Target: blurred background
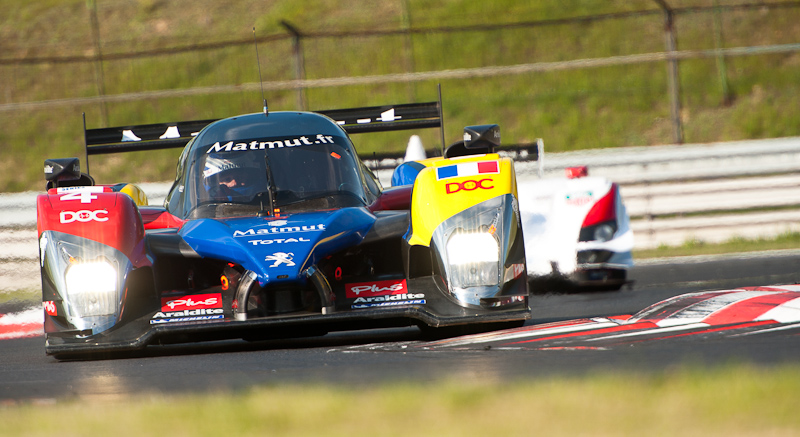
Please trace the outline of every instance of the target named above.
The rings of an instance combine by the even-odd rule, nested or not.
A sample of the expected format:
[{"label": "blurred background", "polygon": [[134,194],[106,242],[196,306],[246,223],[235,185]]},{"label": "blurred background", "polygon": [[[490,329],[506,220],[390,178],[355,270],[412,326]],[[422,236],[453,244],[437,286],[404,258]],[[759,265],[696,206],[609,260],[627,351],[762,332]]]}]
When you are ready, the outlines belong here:
[{"label": "blurred background", "polygon": [[[261,110],[261,95],[255,45],[257,41],[264,90],[271,110],[316,110],[437,100],[437,84],[441,84],[447,143],[458,138],[466,124],[500,123],[504,144],[525,144],[544,137],[548,152],[620,147],[694,143],[795,136],[800,132],[800,1],[697,0],[539,0],[535,2],[466,0],[239,1],[187,0],[0,0],[0,148],[6,157],[0,163],[0,193],[42,189],[41,165],[45,157],[83,156],[83,112],[89,128],[224,117]],[[172,180],[179,150],[92,157],[92,173],[99,182]],[[354,137],[361,154],[405,150],[408,132]],[[438,131],[421,133],[426,148],[439,147]]]}]

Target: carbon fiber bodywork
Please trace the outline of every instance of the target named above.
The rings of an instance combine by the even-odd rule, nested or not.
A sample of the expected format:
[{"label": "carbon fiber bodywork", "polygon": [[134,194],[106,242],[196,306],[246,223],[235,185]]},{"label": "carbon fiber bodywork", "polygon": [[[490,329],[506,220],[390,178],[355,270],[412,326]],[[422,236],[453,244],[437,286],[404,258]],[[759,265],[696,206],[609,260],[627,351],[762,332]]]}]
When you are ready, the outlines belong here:
[{"label": "carbon fiber bodywork", "polygon": [[[514,194],[470,202],[470,192],[459,193],[459,202],[466,204],[458,219],[442,222],[442,229],[458,228],[460,234],[480,234],[493,252],[487,261],[451,251],[451,231],[439,232],[436,241],[411,242],[413,186],[384,190],[358,157],[347,133],[391,127],[397,118],[423,116],[422,125],[439,125],[429,108],[411,107],[397,113],[382,107],[334,112],[330,115],[360,124],[375,108],[383,111],[371,117],[379,127],[343,128],[332,119],[316,113],[290,112],[245,115],[212,122],[105,129],[87,133],[87,146],[99,147],[121,133],[123,141],[111,145],[126,150],[138,150],[130,138],[159,143],[141,146],[142,150],[172,142],[186,144],[178,165],[177,176],[163,207],[135,205],[135,200],[108,187],[59,187],[80,173],[74,164],[48,179],[55,186],[38,200],[40,245],[47,353],[59,357],[141,349],[148,345],[237,338],[260,339],[319,335],[332,331],[414,325],[426,328],[465,326],[487,329],[509,322],[519,324],[530,317],[522,231]],[[250,182],[232,189],[223,173],[236,170]],[[398,126],[419,127],[413,119],[406,119]],[[187,139],[183,129],[201,129]],[[503,176],[513,179],[513,167]],[[494,161],[495,174],[503,173]]]}]

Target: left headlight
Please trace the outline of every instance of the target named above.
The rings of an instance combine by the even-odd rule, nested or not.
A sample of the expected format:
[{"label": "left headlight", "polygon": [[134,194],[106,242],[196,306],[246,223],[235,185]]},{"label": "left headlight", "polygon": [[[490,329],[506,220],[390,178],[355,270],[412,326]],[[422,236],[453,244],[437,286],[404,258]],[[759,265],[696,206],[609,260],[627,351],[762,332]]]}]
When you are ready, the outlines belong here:
[{"label": "left headlight", "polygon": [[452,234],[447,243],[447,259],[451,266],[450,279],[454,288],[461,288],[496,285],[499,277],[499,245],[495,237],[487,232],[477,232],[459,231]]},{"label": "left headlight", "polygon": [[126,279],[133,267],[127,256],[117,249],[99,242],[76,236],[46,230],[42,235],[42,270],[43,280],[56,294],[55,299],[63,301],[65,311],[60,316],[65,318],[70,330],[87,331],[96,334],[113,327],[118,321],[121,314]]},{"label": "left headlight", "polygon": [[92,316],[112,315],[116,313],[118,297],[117,288],[118,278],[116,269],[108,261],[102,260],[79,262],[71,265],[66,269],[65,276],[66,290],[68,299],[78,313],[85,317]]}]

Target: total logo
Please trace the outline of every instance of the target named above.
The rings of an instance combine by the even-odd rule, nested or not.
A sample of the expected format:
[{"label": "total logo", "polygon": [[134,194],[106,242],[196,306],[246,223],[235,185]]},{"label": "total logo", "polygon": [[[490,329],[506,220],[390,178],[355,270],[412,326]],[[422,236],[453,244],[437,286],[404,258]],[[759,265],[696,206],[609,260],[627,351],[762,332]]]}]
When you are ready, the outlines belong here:
[{"label": "total logo", "polygon": [[453,182],[445,184],[446,191],[447,195],[461,191],[473,191],[477,189],[490,189],[494,188],[494,185],[490,185],[494,180],[486,178],[488,179],[474,180],[468,180],[461,182]]},{"label": "total logo", "polygon": [[346,294],[346,298],[355,298],[363,296],[373,296],[400,295],[406,293],[407,291],[406,279],[400,280],[388,280],[369,282],[350,284],[345,284]]},{"label": "total logo", "polygon": [[176,298],[169,297],[161,298],[161,311],[178,311],[198,309],[222,308],[222,299],[220,293],[208,293],[210,294],[191,295],[183,296]]},{"label": "total logo", "polygon": [[79,222],[89,222],[91,221],[104,222],[109,220],[107,210],[82,210],[78,211],[60,211],[60,223],[65,224],[71,223],[76,221]]},{"label": "total logo", "polygon": [[310,239],[300,237],[300,238],[275,239],[269,240],[252,240],[247,242],[255,246],[260,245],[280,244],[287,243],[291,243],[310,242]]}]

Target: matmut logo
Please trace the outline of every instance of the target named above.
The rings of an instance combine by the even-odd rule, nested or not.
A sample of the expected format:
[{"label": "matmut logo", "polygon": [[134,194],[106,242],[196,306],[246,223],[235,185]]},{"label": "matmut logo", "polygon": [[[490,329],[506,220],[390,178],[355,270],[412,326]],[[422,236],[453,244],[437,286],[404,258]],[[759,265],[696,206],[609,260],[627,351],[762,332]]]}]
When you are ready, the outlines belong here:
[{"label": "matmut logo", "polygon": [[352,298],[368,296],[378,296],[400,294],[407,293],[406,279],[402,279],[400,280],[388,280],[367,282],[350,284],[346,284],[346,298]]},{"label": "matmut logo", "polygon": [[276,226],[272,224],[269,225],[274,227],[264,228],[251,228],[244,231],[240,230],[235,230],[233,236],[237,237],[260,236],[274,234],[307,232],[322,231],[326,229],[325,224],[294,226]]},{"label": "matmut logo", "polygon": [[176,311],[202,309],[222,308],[222,300],[221,293],[211,293],[207,294],[186,295],[179,297],[175,297],[161,298],[161,311]]}]

